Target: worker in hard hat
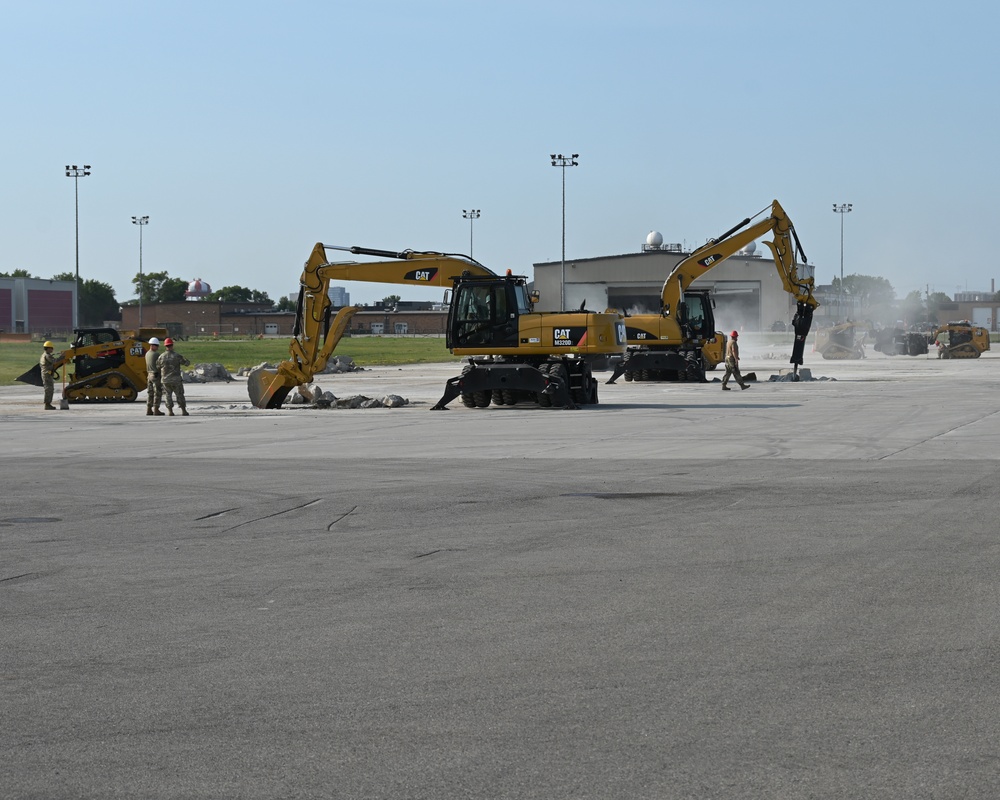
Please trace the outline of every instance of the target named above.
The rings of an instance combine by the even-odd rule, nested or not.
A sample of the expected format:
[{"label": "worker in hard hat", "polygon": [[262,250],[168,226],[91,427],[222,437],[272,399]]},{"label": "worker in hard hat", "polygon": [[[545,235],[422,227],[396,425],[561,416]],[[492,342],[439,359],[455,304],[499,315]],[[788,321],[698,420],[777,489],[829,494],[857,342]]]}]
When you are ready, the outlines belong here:
[{"label": "worker in hard hat", "polygon": [[740,359],[738,342],[739,334],[735,329],[731,334],[726,346],[725,359],[726,370],[722,382],[722,388],[725,392],[730,390],[727,384],[731,376],[740,386],[741,390],[749,389],[749,385],[745,382],[740,373],[739,364]]},{"label": "worker in hard hat", "polygon": [[39,363],[43,385],[44,395],[44,410],[56,410],[52,403],[54,392],[57,359],[54,353],[54,344],[50,341],[45,341],[43,345],[43,352],[39,360]]},{"label": "worker in hard hat", "polygon": [[164,416],[160,408],[163,392],[159,362],[160,355],[159,350],[160,341],[157,337],[153,337],[148,342],[149,348],[145,355],[145,359],[147,374],[147,415]]},{"label": "worker in hard hat", "polygon": [[165,403],[167,408],[167,415],[174,416],[173,409],[173,399],[175,395],[179,407],[183,416],[189,416],[186,406],[181,369],[182,365],[191,365],[188,360],[173,349],[174,342],[170,337],[164,340],[165,353],[160,354],[158,362],[160,371]]}]

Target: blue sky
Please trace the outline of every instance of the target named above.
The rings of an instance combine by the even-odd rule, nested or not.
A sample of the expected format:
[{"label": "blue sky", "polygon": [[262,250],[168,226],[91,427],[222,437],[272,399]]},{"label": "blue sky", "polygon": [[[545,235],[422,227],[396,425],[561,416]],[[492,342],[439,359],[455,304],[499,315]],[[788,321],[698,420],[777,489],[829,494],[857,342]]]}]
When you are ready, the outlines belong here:
[{"label": "blue sky", "polygon": [[[474,257],[496,270],[531,274],[531,264],[561,258],[562,184],[549,153],[581,154],[566,176],[567,259],[636,252],[653,228],[669,241],[697,245],[779,199],[792,218],[821,284],[840,274],[840,220],[832,204],[854,204],[844,221],[844,272],[885,276],[901,298],[909,291],[988,290],[999,276],[993,250],[998,185],[997,8],[973,2],[836,2],[793,6],[713,0],[695,2],[451,2],[103,2],[3,2],[1,46],[4,174],[0,191],[0,272],[22,267],[41,277],[75,269],[74,191],[65,164],[92,165],[92,175],[79,181],[80,276],[111,283],[121,301],[133,298],[131,280],[138,270],[138,214],[151,217],[143,233],[143,271],[263,290],[273,298],[296,291],[299,272],[314,243],[469,252],[469,225],[461,210],[482,209],[474,229]],[[392,293],[423,300],[440,291],[351,283],[352,302],[370,302]]]}]

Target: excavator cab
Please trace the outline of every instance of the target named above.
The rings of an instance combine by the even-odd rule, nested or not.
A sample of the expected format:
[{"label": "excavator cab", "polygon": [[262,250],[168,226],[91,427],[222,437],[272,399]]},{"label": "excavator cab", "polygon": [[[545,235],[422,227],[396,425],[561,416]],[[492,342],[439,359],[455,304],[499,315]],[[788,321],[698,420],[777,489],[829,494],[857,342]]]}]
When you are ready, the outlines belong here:
[{"label": "excavator cab", "polygon": [[685,294],[684,301],[679,304],[678,315],[678,320],[687,339],[699,343],[713,336],[715,324],[712,301],[707,291],[693,291]]},{"label": "excavator cab", "polygon": [[520,314],[530,312],[531,306],[523,278],[490,276],[478,277],[465,275],[455,281],[449,315],[449,321],[446,338],[449,349],[473,348],[487,346],[491,348],[504,347],[518,347],[518,321]]}]

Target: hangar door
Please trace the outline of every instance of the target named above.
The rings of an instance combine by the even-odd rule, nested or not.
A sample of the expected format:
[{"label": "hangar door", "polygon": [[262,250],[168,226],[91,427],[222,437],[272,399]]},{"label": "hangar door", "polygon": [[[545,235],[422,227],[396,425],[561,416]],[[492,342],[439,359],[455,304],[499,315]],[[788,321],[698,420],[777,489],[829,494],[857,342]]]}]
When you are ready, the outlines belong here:
[{"label": "hangar door", "polygon": [[715,301],[715,315],[717,327],[721,330],[761,331],[761,294],[759,281],[724,281],[715,283],[713,294]]}]

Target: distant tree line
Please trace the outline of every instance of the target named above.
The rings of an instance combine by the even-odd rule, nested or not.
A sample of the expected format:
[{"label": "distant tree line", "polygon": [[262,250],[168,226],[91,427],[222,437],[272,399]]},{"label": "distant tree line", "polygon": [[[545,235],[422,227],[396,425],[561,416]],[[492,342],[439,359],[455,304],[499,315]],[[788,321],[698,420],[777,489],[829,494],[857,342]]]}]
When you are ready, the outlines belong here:
[{"label": "distant tree line", "polygon": [[[887,279],[875,276],[853,274],[844,277],[842,291],[845,296],[854,297],[860,300],[859,304],[865,317],[873,321],[891,324],[898,319],[902,319],[911,324],[937,321],[939,308],[944,304],[952,304],[952,299],[943,292],[923,293],[918,290],[911,291],[902,300],[897,300],[893,287]],[[841,282],[838,276],[833,278],[832,287],[834,291],[841,291]],[[992,302],[1000,302],[1000,291],[992,298]]]}]

